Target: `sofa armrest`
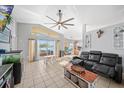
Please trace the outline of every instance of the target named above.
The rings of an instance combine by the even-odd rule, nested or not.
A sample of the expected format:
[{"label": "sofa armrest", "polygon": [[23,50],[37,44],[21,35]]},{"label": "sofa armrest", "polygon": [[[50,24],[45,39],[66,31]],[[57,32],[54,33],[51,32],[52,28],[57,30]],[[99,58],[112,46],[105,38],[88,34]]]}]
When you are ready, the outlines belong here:
[{"label": "sofa armrest", "polygon": [[81,59],[82,60],[80,57],[76,56],[72,58],[75,59]]},{"label": "sofa armrest", "polygon": [[82,60],[80,59],[72,59],[70,62],[73,64],[77,65],[78,64],[82,62]]},{"label": "sofa armrest", "polygon": [[122,79],[122,64],[116,64],[115,67],[115,80],[119,83],[121,83]]},{"label": "sofa armrest", "polygon": [[115,71],[118,72],[122,71],[122,64],[116,64],[115,67]]}]

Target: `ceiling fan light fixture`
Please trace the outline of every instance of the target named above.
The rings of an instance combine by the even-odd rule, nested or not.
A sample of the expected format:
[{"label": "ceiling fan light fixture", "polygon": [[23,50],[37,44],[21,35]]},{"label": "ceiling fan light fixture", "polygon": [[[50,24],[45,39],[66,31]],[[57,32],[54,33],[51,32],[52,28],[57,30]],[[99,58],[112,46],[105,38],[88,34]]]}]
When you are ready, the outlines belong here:
[{"label": "ceiling fan light fixture", "polygon": [[59,10],[59,13],[61,13],[61,10]]},{"label": "ceiling fan light fixture", "polygon": [[[62,13],[61,10],[58,10],[57,16],[59,16],[59,18],[58,21],[54,20],[54,19],[48,16],[45,16],[51,20],[55,22],[55,25],[52,26],[51,28],[58,26],[58,30],[60,30],[61,27],[65,28],[65,29],[69,29],[66,26],[74,26],[74,24],[65,23],[69,21],[74,20],[74,18],[69,18],[69,19],[62,21]],[[51,23],[50,24],[51,24]],[[52,23],[53,24],[53,23]],[[66,25],[66,26],[65,25]]]}]

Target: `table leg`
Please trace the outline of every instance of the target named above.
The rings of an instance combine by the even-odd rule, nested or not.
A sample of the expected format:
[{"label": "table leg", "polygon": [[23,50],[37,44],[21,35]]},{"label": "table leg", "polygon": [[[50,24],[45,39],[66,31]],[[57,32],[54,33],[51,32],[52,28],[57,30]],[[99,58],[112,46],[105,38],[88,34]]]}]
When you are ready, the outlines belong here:
[{"label": "table leg", "polygon": [[57,62],[56,57],[54,57],[54,61]]},{"label": "table leg", "polygon": [[46,68],[47,65],[47,58],[44,58],[44,62]]},{"label": "table leg", "polygon": [[52,57],[51,58],[51,63],[54,64],[52,63],[56,62],[56,60],[54,56]]},{"label": "table leg", "polygon": [[53,65],[53,57],[51,57],[51,62]]}]

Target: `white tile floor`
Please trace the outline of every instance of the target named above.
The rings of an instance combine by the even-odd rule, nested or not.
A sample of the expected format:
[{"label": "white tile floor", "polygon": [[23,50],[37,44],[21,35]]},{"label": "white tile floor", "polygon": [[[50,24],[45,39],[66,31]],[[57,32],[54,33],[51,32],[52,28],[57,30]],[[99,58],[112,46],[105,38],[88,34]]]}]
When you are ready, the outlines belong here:
[{"label": "white tile floor", "polygon": [[[22,80],[20,84],[16,85],[15,88],[75,88],[75,86],[73,85],[64,78],[64,69],[62,65],[63,62],[63,65],[65,61],[59,62],[57,62],[53,64],[50,63],[46,65],[48,66],[46,68],[45,65],[42,60],[38,62],[28,63],[25,68],[25,72],[23,74]],[[124,88],[124,83],[120,84],[118,84],[111,80],[103,77],[99,76],[99,78],[96,83],[96,87],[99,88],[108,88],[110,87],[115,88],[113,87],[118,88]]]}]

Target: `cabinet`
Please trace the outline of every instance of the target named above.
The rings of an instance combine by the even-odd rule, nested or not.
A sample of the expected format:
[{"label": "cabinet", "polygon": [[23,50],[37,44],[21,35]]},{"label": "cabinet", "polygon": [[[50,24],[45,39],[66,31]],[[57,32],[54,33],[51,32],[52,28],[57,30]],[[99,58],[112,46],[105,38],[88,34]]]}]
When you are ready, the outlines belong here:
[{"label": "cabinet", "polygon": [[17,84],[21,82],[22,73],[22,69],[24,69],[24,66],[22,56],[22,51],[21,50],[17,50],[15,51],[7,52],[3,54],[1,54],[2,60],[2,65],[9,64],[13,63],[13,72],[14,80],[14,84]]},{"label": "cabinet", "polygon": [[13,64],[6,64],[8,65],[4,65],[0,66],[0,88],[13,88],[14,87],[14,83],[13,72]]}]

